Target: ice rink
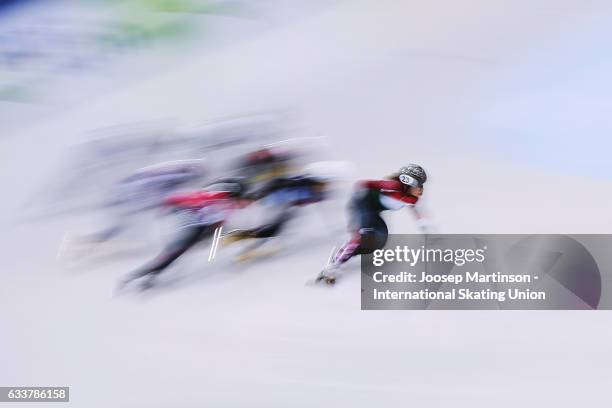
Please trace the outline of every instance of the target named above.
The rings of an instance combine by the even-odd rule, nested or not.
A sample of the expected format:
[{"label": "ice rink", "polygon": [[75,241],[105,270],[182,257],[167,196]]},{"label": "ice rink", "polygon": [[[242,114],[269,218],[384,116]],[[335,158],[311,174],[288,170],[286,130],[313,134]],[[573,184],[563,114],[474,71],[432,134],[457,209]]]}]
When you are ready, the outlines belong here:
[{"label": "ice rink", "polygon": [[[611,127],[605,92],[604,58],[573,57],[571,50],[588,49],[611,33],[612,5],[605,1],[342,1],[308,18],[203,56],[194,55],[180,67],[0,137],[1,181],[5,191],[0,202],[2,261],[0,272],[0,385],[70,386],[72,407],[375,407],[379,406],[478,407],[604,406],[611,401],[612,329],[609,312],[519,311],[360,311],[359,262],[353,261],[336,287],[305,287],[305,282],[318,274],[332,247],[343,242],[345,233],[331,234],[322,223],[296,219],[303,243],[270,258],[235,266],[222,248],[210,264],[206,246],[169,272],[188,277],[185,282],[148,294],[114,295],[117,280],[154,255],[150,251],[122,257],[110,255],[72,269],[55,259],[64,233],[84,226],[80,217],[59,217],[27,222],[19,221],[23,203],[46,199],[37,189],[61,163],[62,153],[88,130],[131,121],[168,117],[196,120],[255,111],[291,108],[316,136],[326,137],[335,158],[355,164],[353,179],[383,177],[408,162],[422,163],[430,175],[423,206],[440,233],[604,233],[610,232],[610,169],[605,152]],[[418,231],[409,213],[386,214],[391,233]],[[565,68],[572,63],[577,66],[572,77]],[[330,216],[340,220],[345,215],[339,211]]]}]

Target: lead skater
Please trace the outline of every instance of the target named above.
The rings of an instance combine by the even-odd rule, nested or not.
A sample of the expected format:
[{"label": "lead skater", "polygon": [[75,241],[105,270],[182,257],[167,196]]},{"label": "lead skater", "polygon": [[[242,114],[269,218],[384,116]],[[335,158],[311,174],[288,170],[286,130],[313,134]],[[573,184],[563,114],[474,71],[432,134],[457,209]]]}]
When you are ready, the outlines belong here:
[{"label": "lead skater", "polygon": [[386,179],[378,180],[363,180],[357,183],[357,188],[350,201],[349,207],[351,239],[342,246],[332,257],[329,263],[317,277],[316,282],[322,281],[329,284],[334,284],[341,266],[354,256],[361,254],[368,254],[385,246],[388,236],[388,228],[380,213],[389,210],[398,210],[409,207],[415,217],[422,232],[427,233],[426,223],[422,215],[415,206],[423,194],[423,187],[427,179],[426,171],[420,166],[415,164],[408,164]]}]

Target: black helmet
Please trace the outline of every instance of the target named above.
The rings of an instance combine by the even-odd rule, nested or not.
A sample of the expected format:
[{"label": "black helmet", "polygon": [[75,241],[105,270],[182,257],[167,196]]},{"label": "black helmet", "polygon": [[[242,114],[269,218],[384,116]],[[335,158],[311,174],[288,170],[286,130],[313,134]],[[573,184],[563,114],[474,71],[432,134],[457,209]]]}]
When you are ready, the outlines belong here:
[{"label": "black helmet", "polygon": [[409,164],[401,168],[399,172],[399,180],[404,184],[414,187],[422,187],[427,180],[427,176],[425,170],[420,166],[416,164]]}]

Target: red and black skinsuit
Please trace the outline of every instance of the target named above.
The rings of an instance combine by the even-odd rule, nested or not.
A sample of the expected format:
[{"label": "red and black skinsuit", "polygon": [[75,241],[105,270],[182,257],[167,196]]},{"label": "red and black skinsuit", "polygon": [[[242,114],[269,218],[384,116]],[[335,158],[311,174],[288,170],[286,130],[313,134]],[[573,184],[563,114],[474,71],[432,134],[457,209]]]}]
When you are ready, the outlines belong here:
[{"label": "red and black skinsuit", "polygon": [[354,256],[360,254],[367,254],[384,247],[388,237],[388,228],[381,216],[382,211],[401,209],[414,206],[419,198],[410,194],[407,186],[396,180],[362,180],[357,185],[357,190],[353,195],[349,204],[350,222],[350,228],[354,237],[342,247],[334,256],[331,265],[338,266],[344,263]]},{"label": "red and black skinsuit", "polygon": [[196,244],[213,235],[216,228],[224,223],[228,216],[237,206],[237,202],[228,192],[220,191],[216,192],[204,191],[199,192],[175,195],[168,198],[164,203],[167,208],[178,213],[181,219],[180,228],[178,237],[168,244],[153,260],[130,275],[123,283],[149,275],[156,276]]}]

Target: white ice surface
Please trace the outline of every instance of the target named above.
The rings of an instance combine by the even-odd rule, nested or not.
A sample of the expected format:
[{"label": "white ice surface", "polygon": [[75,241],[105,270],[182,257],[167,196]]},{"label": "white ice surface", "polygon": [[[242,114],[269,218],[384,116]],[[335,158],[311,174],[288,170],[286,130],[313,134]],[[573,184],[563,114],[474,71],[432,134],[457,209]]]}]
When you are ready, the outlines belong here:
[{"label": "white ice surface", "polygon": [[[610,402],[612,329],[609,312],[544,312],[360,311],[358,263],[351,263],[344,279],[333,289],[306,288],[303,283],[317,273],[329,252],[344,236],[333,238],[310,226],[304,250],[242,267],[230,267],[222,250],[214,263],[208,265],[206,247],[171,272],[191,275],[190,283],[147,296],[112,296],[116,281],[153,254],[97,262],[77,271],[68,271],[54,258],[63,233],[79,226],[79,219],[57,219],[42,223],[14,224],[22,202],[57,164],[61,153],[87,129],[144,118],[175,116],[192,119],[289,106],[297,109],[315,133],[329,137],[338,157],[357,163],[355,178],[383,176],[408,161],[424,163],[431,176],[425,205],[441,232],[605,233],[611,229],[609,181],[547,170],[536,163],[518,165],[480,149],[472,137],[475,109],[486,103],[480,87],[495,80],[498,68],[511,69],[524,52],[588,24],[592,16],[612,14],[608,1],[349,1],[301,22],[194,61],[187,66],[90,103],[45,123],[34,123],[27,130],[0,138],[3,196],[0,201],[2,266],[0,273],[0,385],[70,385],[72,407],[257,407],[370,406],[535,407],[606,406]],[[391,233],[416,231],[407,213],[388,216]]]}]

